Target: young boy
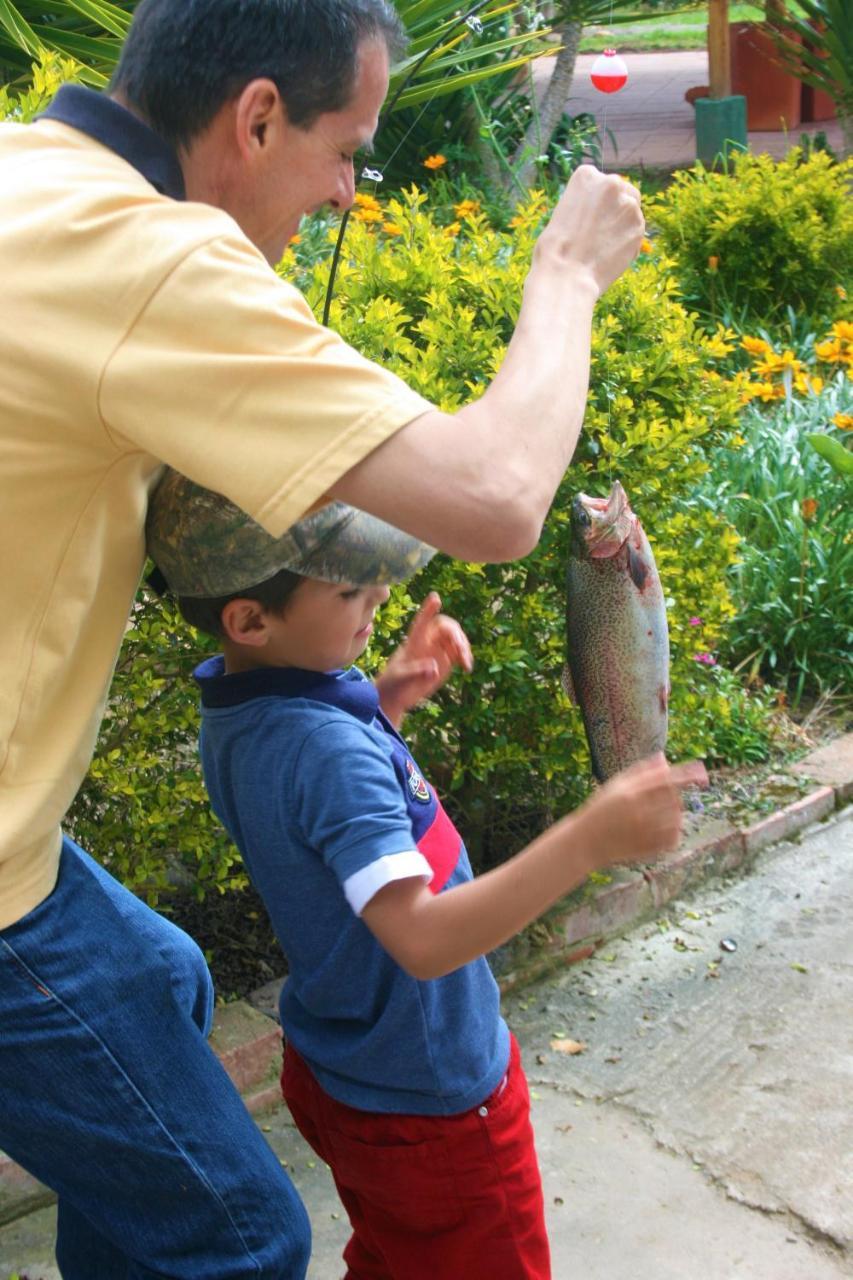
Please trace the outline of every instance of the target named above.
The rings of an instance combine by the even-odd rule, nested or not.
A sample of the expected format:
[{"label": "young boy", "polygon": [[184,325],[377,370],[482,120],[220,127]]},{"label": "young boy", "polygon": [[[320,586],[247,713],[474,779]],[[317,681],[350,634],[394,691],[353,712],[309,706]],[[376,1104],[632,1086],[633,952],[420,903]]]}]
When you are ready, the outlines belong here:
[{"label": "young boy", "polygon": [[191,623],[222,638],[223,656],[204,661],[196,672],[202,699],[201,757],[212,805],[242,852],[249,874],[263,898],[290,967],[279,1005],[286,1043],[282,1088],[298,1128],[332,1171],[354,1231],[344,1253],[349,1280],[543,1280],[551,1275],[541,1190],[519,1048],[500,1015],[498,990],[484,957],[595,869],[620,861],[646,859],[676,845],[680,828],[679,787],[699,780],[702,767],[669,768],[662,757],[635,765],[505,864],[474,880],[463,843],[397,731],[407,709],[442,685],[455,665],[471,670],[471,650],[459,624],[442,615],[435,593],[421,607],[404,642],[374,683],[352,666],[369,642],[374,611],[388,596],[388,581],[407,577],[432,551],[374,519],[333,503],[274,541],[223,499],[169,476],[151,502],[149,548]]}]

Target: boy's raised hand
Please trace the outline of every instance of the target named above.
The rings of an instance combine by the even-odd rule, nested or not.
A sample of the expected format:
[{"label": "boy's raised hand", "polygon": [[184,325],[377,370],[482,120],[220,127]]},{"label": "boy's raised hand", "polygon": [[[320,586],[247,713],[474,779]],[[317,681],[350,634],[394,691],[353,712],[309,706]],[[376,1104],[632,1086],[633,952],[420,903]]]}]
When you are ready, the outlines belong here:
[{"label": "boy's raised hand", "polygon": [[441,600],[437,592],[431,592],[422,604],[410,626],[405,640],[393,654],[375,682],[379,693],[381,710],[397,728],[407,711],[441,687],[456,665],[469,673],[473,667],[473,656],[469,642],[460,624],[441,612]]}]

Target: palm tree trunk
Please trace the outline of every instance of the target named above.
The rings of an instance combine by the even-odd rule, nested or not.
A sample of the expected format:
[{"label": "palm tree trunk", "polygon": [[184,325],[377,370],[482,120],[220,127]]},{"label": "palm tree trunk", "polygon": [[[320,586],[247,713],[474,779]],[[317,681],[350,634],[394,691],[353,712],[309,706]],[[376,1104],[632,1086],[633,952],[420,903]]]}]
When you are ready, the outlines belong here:
[{"label": "palm tree trunk", "polygon": [[853,109],[845,108],[839,103],[837,107],[837,112],[842,134],[843,158],[845,158],[853,156]]},{"label": "palm tree trunk", "polygon": [[557,28],[562,42],[548,83],[538,107],[531,89],[533,115],[515,157],[520,163],[517,173],[520,184],[526,188],[536,184],[537,172],[536,158],[546,150],[565,110],[573,78],[576,60],[583,27],[582,23],[570,21]]}]

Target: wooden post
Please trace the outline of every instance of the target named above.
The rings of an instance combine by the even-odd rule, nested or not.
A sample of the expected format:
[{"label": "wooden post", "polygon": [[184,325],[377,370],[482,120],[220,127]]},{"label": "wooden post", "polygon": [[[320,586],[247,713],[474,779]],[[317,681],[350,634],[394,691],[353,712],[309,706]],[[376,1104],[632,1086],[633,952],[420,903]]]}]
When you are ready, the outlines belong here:
[{"label": "wooden post", "polygon": [[730,42],[728,10],[728,0],[709,0],[708,25],[709,95],[712,99],[728,98],[731,94]]}]

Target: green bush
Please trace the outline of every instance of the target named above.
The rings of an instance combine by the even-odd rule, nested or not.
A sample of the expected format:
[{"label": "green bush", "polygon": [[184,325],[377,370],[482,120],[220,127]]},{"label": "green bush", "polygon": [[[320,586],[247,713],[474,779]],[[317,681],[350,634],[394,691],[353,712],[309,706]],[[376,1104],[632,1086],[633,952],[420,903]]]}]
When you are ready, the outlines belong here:
[{"label": "green bush", "polygon": [[738,154],[733,157],[730,172],[712,172],[700,166],[676,174],[672,184],[646,210],[665,254],[673,260],[683,300],[714,323],[721,318],[748,332],[761,322],[770,327],[784,321],[788,308],[821,320],[845,314],[845,296],[853,287],[853,204],[850,191],[853,160],[837,163],[826,152],[814,151],[807,157],[796,147],[780,162],[766,155]]},{"label": "green bush", "polygon": [[[433,587],[470,632],[478,663],[472,676],[455,680],[430,705],[412,716],[407,730],[426,769],[453,801],[479,866],[501,859],[530,832],[528,827],[577,803],[590,785],[587,750],[578,714],[559,689],[564,645],[564,583],[570,499],[579,490],[605,494],[613,478],[621,479],[651,538],[670,602],[673,695],[672,752],[721,755],[715,737],[723,722],[703,707],[719,699],[694,655],[717,644],[731,611],[724,576],[735,555],[736,537],[722,518],[689,497],[706,468],[705,448],[725,438],[736,422],[739,393],[714,369],[721,352],[720,339],[707,337],[678,302],[667,266],[648,255],[608,292],[595,321],[590,395],[583,439],[553,507],[538,549],[521,564],[467,567],[438,558],[408,590],[418,598]],[[455,221],[437,226],[423,194],[413,189],[350,229],[331,323],[366,354],[385,363],[442,408],[451,412],[482,391],[499,366],[514,323],[536,230],[545,212],[544,200],[536,195],[517,215],[511,232],[494,231],[473,202],[458,207]],[[300,280],[317,310],[325,295],[326,267],[317,263]],[[393,626],[379,628],[374,659],[392,642]],[[689,622],[702,617],[701,636]]]}]

